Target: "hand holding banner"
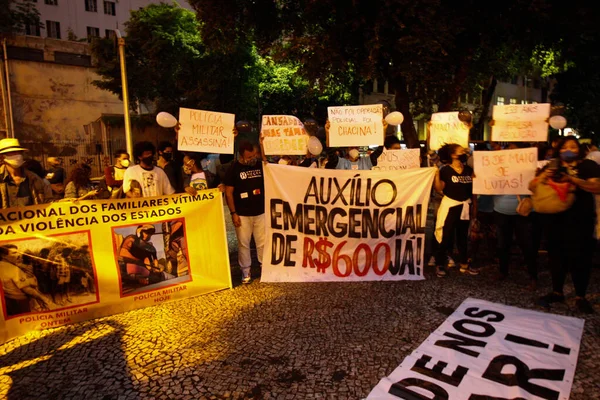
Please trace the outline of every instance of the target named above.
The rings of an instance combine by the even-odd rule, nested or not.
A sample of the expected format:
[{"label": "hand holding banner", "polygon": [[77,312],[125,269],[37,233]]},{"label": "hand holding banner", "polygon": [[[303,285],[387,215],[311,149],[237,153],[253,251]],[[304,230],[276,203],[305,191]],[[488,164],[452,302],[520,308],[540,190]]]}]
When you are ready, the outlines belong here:
[{"label": "hand holding banner", "polygon": [[185,151],[202,152],[224,154],[233,154],[234,150],[234,139],[233,132],[235,120],[235,115],[231,114],[199,110],[180,108],[179,115],[180,129],[178,135],[178,150]]},{"label": "hand holding banner", "polygon": [[537,167],[537,148],[527,148],[525,149],[520,149],[493,151],[474,151],[473,156],[475,177],[473,180],[473,193],[478,194],[487,194],[502,195],[511,194],[518,195],[531,193],[528,188],[529,182],[535,178],[535,174]]},{"label": "hand holding banner", "polygon": [[550,104],[545,103],[543,104],[497,105],[493,107],[492,141],[499,141],[504,142],[509,141],[540,142],[546,141],[548,136],[548,120],[550,113]]},{"label": "hand holding banner", "polygon": [[263,144],[265,155],[304,155],[307,153],[308,135],[303,124],[297,117],[282,115],[262,115],[261,136],[264,139]]},{"label": "hand holding banner", "polygon": [[469,145],[469,133],[470,129],[469,125],[459,119],[459,112],[444,112],[442,113],[436,113],[432,114],[432,118],[429,127],[429,148],[432,150],[437,150],[445,144],[453,143],[458,144],[467,149]]},{"label": "hand holding banner", "polygon": [[403,149],[399,150],[384,150],[382,154],[378,159],[377,166],[372,167],[372,170],[385,171],[407,170],[408,169],[420,168],[420,149]]},{"label": "hand holding banner", "polygon": [[335,147],[368,146],[375,145],[383,145],[384,137],[385,134],[383,124],[383,104],[377,104],[375,105],[352,106],[328,107],[328,116],[330,124],[328,135],[328,146]]}]

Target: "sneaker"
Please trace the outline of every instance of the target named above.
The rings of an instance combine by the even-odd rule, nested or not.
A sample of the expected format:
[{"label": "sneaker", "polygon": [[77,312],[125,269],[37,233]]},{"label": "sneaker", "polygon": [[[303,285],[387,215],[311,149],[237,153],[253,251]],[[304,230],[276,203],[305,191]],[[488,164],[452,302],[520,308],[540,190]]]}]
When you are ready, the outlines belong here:
[{"label": "sneaker", "polygon": [[460,271],[462,273],[466,273],[470,275],[478,275],[480,271],[472,267],[468,264],[463,264],[462,266],[461,264]]},{"label": "sneaker", "polygon": [[436,265],[435,261],[435,257],[433,256],[431,256],[429,260],[428,265],[430,267],[435,267]]},{"label": "sneaker", "polygon": [[538,301],[538,305],[539,305],[545,308],[550,308],[551,303],[560,302],[564,302],[564,296],[565,295],[552,292],[548,294],[539,298]]},{"label": "sneaker", "polygon": [[250,283],[251,279],[250,275],[247,276],[242,278],[242,282],[243,284],[247,284]]},{"label": "sneaker", "polygon": [[436,266],[436,273],[437,277],[445,277],[447,274],[446,269],[444,267],[440,266]]},{"label": "sneaker", "polygon": [[593,307],[586,298],[577,298],[575,302],[575,304],[579,311],[585,314],[592,314],[595,312]]},{"label": "sneaker", "polygon": [[454,261],[451,257],[448,257],[448,265],[447,263],[448,268],[451,268],[456,267],[456,263]]}]

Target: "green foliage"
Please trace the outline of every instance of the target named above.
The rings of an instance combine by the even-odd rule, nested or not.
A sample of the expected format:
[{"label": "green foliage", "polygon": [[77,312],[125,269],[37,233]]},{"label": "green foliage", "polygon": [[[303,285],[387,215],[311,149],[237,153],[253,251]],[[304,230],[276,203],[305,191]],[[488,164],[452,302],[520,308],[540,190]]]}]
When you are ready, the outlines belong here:
[{"label": "green foliage", "polygon": [[0,35],[20,33],[24,30],[26,25],[38,25],[41,27],[40,22],[39,13],[33,1],[29,0],[0,0]]}]

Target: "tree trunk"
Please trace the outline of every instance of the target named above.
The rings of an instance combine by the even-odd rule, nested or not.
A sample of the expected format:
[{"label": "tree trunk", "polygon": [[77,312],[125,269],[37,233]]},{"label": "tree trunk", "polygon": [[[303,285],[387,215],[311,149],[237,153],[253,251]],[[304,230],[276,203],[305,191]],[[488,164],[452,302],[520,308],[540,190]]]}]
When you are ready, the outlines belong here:
[{"label": "tree trunk", "polygon": [[468,76],[470,63],[473,55],[473,48],[468,48],[460,59],[461,60],[454,73],[454,79],[452,84],[444,94],[438,108],[438,112],[448,112],[453,111],[453,106],[457,100]]},{"label": "tree trunk", "polygon": [[495,90],[497,83],[496,76],[492,75],[490,82],[488,86],[484,91],[482,98],[482,104],[483,106],[480,118],[475,125],[473,129],[474,136],[476,136],[471,139],[483,140],[485,128],[485,123],[489,120],[488,115]]},{"label": "tree trunk", "polygon": [[420,148],[418,134],[415,128],[413,118],[410,109],[410,100],[407,88],[406,79],[400,76],[393,79],[393,86],[395,94],[395,102],[397,110],[403,114],[404,118],[401,127],[404,139],[408,148]]}]

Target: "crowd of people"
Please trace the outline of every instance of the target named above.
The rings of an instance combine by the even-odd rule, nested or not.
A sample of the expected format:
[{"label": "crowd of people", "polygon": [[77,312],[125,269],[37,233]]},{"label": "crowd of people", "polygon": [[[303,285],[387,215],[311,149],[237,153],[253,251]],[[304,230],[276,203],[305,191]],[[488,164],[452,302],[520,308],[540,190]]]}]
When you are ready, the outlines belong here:
[{"label": "crowd of people", "polygon": [[[586,297],[592,266],[592,259],[599,232],[596,215],[597,196],[600,192],[600,153],[595,146],[582,144],[573,136],[559,138],[551,143],[478,143],[475,149],[481,151],[537,147],[539,161],[535,179],[529,185],[530,191],[544,190],[548,186],[565,188],[561,195],[568,206],[557,212],[539,212],[527,196],[505,195],[473,195],[473,158],[471,149],[455,144],[446,144],[437,151],[421,150],[421,166],[437,168],[432,190],[435,221],[429,254],[429,265],[440,279],[446,277],[454,265],[462,273],[476,276],[483,265],[496,265],[498,281],[509,277],[511,248],[515,237],[529,276],[527,289],[536,291],[538,276],[538,253],[544,241],[547,250],[552,278],[552,291],[538,300],[541,305],[548,307],[553,303],[564,301],[563,289],[567,273],[571,274],[579,310],[588,314],[594,311]],[[133,164],[127,151],[119,150],[114,154],[114,163],[106,168],[100,184],[91,183],[91,167],[82,163],[71,170],[68,179],[58,158],[47,159],[51,167],[47,172],[34,159],[25,160],[25,150],[16,139],[0,139],[0,154],[2,158],[0,192],[3,208],[24,206],[56,201],[74,201],[87,199],[149,197],[182,193],[194,194],[209,188],[219,188],[224,194],[238,240],[238,261],[244,284],[251,281],[251,242],[253,237],[260,264],[265,242],[264,163],[271,162],[301,167],[352,170],[368,170],[373,168],[384,149],[401,149],[401,142],[395,135],[385,137],[384,146],[361,152],[358,147],[327,149],[319,155],[291,156],[286,155],[267,157],[262,149],[262,139],[256,144],[243,140],[236,141],[236,156],[222,155],[215,159],[204,153],[181,152],[171,143],[162,141],[157,148],[150,142],[137,142],[133,149]],[[127,270],[140,267],[134,264],[126,266]]]}]

